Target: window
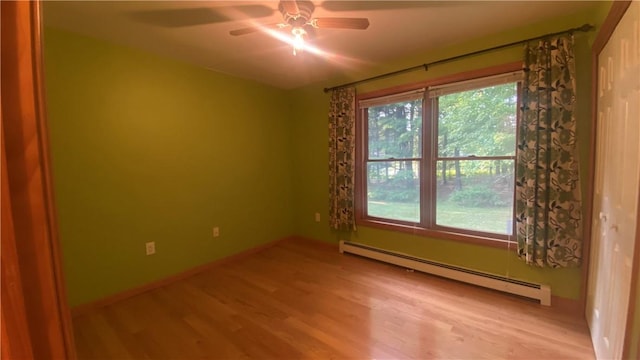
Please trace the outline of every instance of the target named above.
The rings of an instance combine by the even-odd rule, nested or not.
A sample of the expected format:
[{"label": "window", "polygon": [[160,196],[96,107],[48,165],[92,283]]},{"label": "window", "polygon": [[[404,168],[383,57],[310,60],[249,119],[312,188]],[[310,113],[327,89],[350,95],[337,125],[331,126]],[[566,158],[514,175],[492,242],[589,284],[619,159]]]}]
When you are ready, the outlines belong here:
[{"label": "window", "polygon": [[357,175],[358,223],[414,232],[449,234],[456,238],[510,240],[513,230],[515,148],[521,71],[441,85],[359,100],[359,113],[358,128],[359,144],[357,152],[359,165]]}]

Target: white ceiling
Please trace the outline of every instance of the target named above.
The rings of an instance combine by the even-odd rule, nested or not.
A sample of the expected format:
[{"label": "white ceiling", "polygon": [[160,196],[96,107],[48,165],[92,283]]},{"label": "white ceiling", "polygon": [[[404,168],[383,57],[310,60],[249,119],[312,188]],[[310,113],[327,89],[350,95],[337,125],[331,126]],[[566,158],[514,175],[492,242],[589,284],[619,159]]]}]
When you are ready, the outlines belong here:
[{"label": "white ceiling", "polygon": [[[417,53],[539,22],[547,18],[571,14],[597,4],[592,1],[349,1],[315,1],[314,17],[367,17],[371,25],[367,30],[317,29],[313,45],[324,52],[321,56],[306,51],[302,56],[293,56],[291,46],[262,32],[239,36],[230,36],[228,31],[258,24],[274,24],[283,21],[276,1],[45,1],[43,15],[45,25],[64,29],[159,54],[217,71],[287,89],[330,79],[356,68],[360,70]],[[199,21],[203,24],[186,26],[183,21]],[[287,35],[287,29],[277,30]]]}]

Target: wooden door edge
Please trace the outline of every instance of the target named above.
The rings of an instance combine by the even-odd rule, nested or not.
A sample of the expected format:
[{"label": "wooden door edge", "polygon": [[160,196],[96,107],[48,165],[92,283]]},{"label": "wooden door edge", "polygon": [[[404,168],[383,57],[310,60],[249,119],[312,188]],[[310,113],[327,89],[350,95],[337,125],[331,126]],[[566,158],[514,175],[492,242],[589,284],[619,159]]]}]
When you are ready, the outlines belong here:
[{"label": "wooden door edge", "polygon": [[43,54],[43,41],[42,2],[39,0],[30,2],[30,12],[33,38],[31,43],[34,63],[34,95],[36,102],[36,115],[40,147],[45,210],[47,218],[49,242],[54,268],[54,279],[57,291],[58,309],[61,315],[61,325],[67,356],[76,359],[76,354],[70,308],[68,304],[66,287],[64,279],[62,257],[54,193],[51,164],[51,156],[49,142],[49,129],[47,120]]}]

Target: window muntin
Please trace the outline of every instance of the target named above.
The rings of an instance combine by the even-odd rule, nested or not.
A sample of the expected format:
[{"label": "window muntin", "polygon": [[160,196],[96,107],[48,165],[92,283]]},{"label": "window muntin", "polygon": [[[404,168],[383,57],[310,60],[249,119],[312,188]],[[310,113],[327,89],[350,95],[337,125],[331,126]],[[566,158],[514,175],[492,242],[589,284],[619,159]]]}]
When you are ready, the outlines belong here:
[{"label": "window muntin", "polygon": [[[366,130],[359,133],[364,143],[361,186],[360,221],[382,224],[386,227],[397,225],[405,231],[409,229],[451,233],[509,241],[513,231],[513,200],[516,133],[520,72],[504,74],[430,88],[423,94],[427,99],[407,98],[407,94],[394,94],[359,102],[361,120]],[[419,89],[412,96],[423,95]],[[414,117],[418,114],[422,115],[419,120]]]}]

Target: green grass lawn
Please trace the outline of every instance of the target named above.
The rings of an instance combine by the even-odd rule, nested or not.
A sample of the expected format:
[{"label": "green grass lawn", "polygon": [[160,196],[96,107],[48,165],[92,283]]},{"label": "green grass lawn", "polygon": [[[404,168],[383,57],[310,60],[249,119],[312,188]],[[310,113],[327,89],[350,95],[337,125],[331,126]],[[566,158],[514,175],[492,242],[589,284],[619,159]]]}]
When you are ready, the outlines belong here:
[{"label": "green grass lawn", "polygon": [[[447,201],[438,202],[436,221],[437,225],[454,227],[458,228],[502,234],[507,234],[507,222],[513,219],[511,207],[463,207]],[[370,216],[415,222],[419,222],[419,205],[415,203],[383,202],[379,201],[369,201],[368,206],[368,212]]]}]

